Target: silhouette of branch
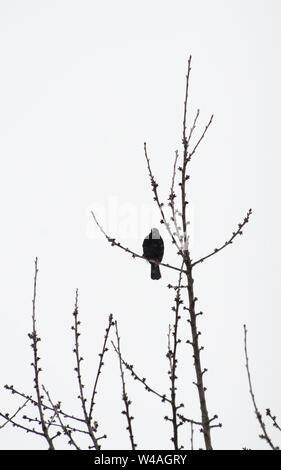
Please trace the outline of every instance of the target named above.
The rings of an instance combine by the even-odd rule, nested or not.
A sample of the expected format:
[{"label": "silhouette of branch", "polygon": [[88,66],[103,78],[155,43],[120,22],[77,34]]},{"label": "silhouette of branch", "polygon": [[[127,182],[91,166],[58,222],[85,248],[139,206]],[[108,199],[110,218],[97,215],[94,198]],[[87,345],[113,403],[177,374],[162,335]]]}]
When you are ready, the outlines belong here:
[{"label": "silhouette of branch", "polygon": [[189,142],[190,139],[188,139],[186,137],[186,131],[187,113],[187,109],[189,90],[189,83],[191,68],[191,61],[192,57],[190,54],[188,61],[187,73],[186,78],[186,82],[185,95],[184,104],[183,123],[183,144],[187,149]]},{"label": "silhouette of branch", "polygon": [[191,424],[197,425],[202,427],[202,422],[187,418],[185,418],[182,414],[178,413],[178,417],[183,421],[181,422],[193,423]]},{"label": "silhouette of branch", "polygon": [[174,289],[176,291],[179,289],[187,289],[187,285],[174,286],[170,284],[169,284],[166,286],[170,289]]},{"label": "silhouette of branch", "polygon": [[6,422],[8,422],[12,424],[14,426],[21,429],[25,430],[26,432],[30,432],[34,434],[38,435],[45,438],[46,437],[44,433],[38,431],[33,428],[29,428],[19,423],[15,422],[13,418],[11,417],[9,417],[8,413],[6,414],[2,414],[4,413],[0,412],[0,416],[6,420]]},{"label": "silhouette of branch", "polygon": [[189,322],[191,327],[192,341],[188,341],[192,346],[195,371],[197,380],[195,384],[197,387],[202,419],[202,429],[204,434],[205,446],[208,451],[212,449],[210,424],[205,393],[206,389],[203,382],[203,375],[206,369],[202,370],[200,354],[202,347],[199,347],[198,337],[200,333],[197,327],[197,315],[195,311],[195,303],[197,299],[194,294],[192,267],[188,243],[187,226],[188,224],[186,211],[188,203],[186,192],[186,184],[189,178],[187,174],[187,165],[202,139],[211,123],[212,118],[190,155],[188,152],[190,142],[199,114],[199,109],[192,124],[188,139],[186,135],[187,109],[188,105],[189,85],[191,66],[191,55],[188,61],[188,68],[186,78],[186,84],[184,106],[183,129],[183,140],[182,138],[183,150],[182,167],[180,168],[181,174],[181,182],[179,183],[181,192],[181,202],[182,228],[184,237],[183,242],[184,242],[183,259],[186,267],[187,285],[189,308],[184,307],[189,311]]},{"label": "silhouette of branch", "polygon": [[[192,157],[196,151],[199,145],[205,136],[206,133],[212,122],[214,115],[211,115],[210,119],[205,128],[201,136],[194,147],[192,151],[188,154],[187,161],[190,161]],[[198,111],[198,116],[199,114],[199,109]]]},{"label": "silhouette of branch", "polygon": [[[0,427],[0,429],[4,428],[8,423],[10,421],[6,419],[9,418],[11,420],[13,420],[18,414],[27,404],[29,401],[27,398],[24,403],[20,406],[19,407],[14,414],[10,417],[8,413],[6,413],[5,418],[6,421]],[[3,414],[0,415],[3,417]]]},{"label": "silhouette of branch", "polygon": [[125,247],[118,242],[113,238],[110,238],[106,233],[102,227],[97,220],[97,219],[93,211],[91,211],[91,213],[97,225],[108,241],[112,246],[117,246],[124,251],[132,255],[133,258],[139,258],[144,260],[150,262],[150,261],[154,263],[168,268],[173,269],[179,272],[181,271],[181,269],[162,262],[158,262],[155,260],[149,260],[142,255],[140,255]]},{"label": "silhouette of branch", "polygon": [[119,359],[120,374],[122,383],[122,399],[125,405],[125,410],[122,410],[122,414],[126,415],[127,423],[128,425],[126,429],[128,430],[132,450],[136,450],[137,445],[135,442],[132,427],[132,421],[134,417],[130,415],[130,406],[132,403],[127,394],[126,389],[125,379],[124,375],[122,358],[121,354],[120,341],[120,337],[119,337],[117,321],[115,321],[115,330],[117,343],[116,347],[112,341],[113,346],[118,355]]},{"label": "silhouette of branch", "polygon": [[34,387],[36,392],[37,398],[37,406],[39,413],[40,418],[40,422],[42,429],[43,434],[48,443],[50,450],[54,450],[53,439],[49,434],[48,428],[45,421],[44,412],[40,387],[39,375],[42,370],[38,365],[40,358],[38,355],[38,342],[41,340],[38,335],[36,329],[36,292],[37,284],[38,264],[38,260],[36,256],[35,263],[34,286],[34,290],[32,304],[33,304],[32,315],[32,332],[28,335],[31,340],[31,346],[33,350],[33,355],[34,357],[32,365],[34,370]]},{"label": "silhouette of branch", "polygon": [[280,432],[281,431],[281,427],[279,425],[276,420],[276,416],[273,416],[271,413],[271,411],[268,407],[266,410],[266,415],[269,416],[269,417],[272,421],[273,422],[273,426],[277,428]]},{"label": "silhouette of branch", "polygon": [[104,357],[106,352],[108,351],[107,344],[108,339],[110,331],[111,328],[114,323],[113,320],[113,316],[111,313],[109,316],[109,321],[108,326],[106,329],[102,351],[99,355],[100,359],[98,368],[94,384],[91,401],[90,404],[89,419],[91,420],[93,409],[93,408],[95,404],[94,400],[97,393],[97,388],[98,382],[101,372],[102,367],[104,364]]},{"label": "silhouette of branch", "polygon": [[[173,169],[172,180],[169,197],[168,198],[169,203],[167,204],[170,206],[172,213],[171,221],[175,224],[174,225],[176,232],[172,234],[174,235],[175,237],[176,235],[181,247],[183,238],[180,232],[180,226],[178,225],[177,218],[177,214],[178,212],[175,206],[175,202],[176,194],[174,188],[175,182],[176,168],[178,157],[178,151],[175,152],[175,157]],[[181,254],[181,252],[178,253]]]},{"label": "silhouette of branch", "polygon": [[[76,450],[80,450],[80,446],[71,434],[78,433],[86,435],[90,438],[94,445],[88,448],[100,449],[99,441],[108,436],[104,435],[97,438],[95,434],[99,425],[96,421],[92,422],[92,413],[97,386],[101,371],[110,329],[113,323],[111,314],[109,318],[109,324],[106,331],[96,377],[93,387],[92,399],[90,405],[91,416],[87,411],[81,372],[81,362],[83,359],[80,354],[79,347],[79,338],[80,334],[79,329],[80,321],[78,318],[78,290],[76,291],[74,317],[74,324],[72,328],[74,332],[75,346],[74,350],[76,361],[75,371],[76,371],[79,389],[79,398],[81,402],[84,417],[82,419],[68,413],[61,409],[61,402],[55,404],[52,400],[48,391],[41,383],[39,379],[41,370],[39,366],[38,343],[40,339],[37,332],[36,325],[36,297],[38,266],[38,261],[36,257],[34,279],[32,319],[32,332],[28,335],[31,340],[31,345],[34,357],[32,365],[34,372],[34,387],[36,394],[36,400],[32,396],[18,390],[12,385],[5,385],[5,387],[12,395],[16,395],[24,399],[24,403],[16,411],[11,417],[8,413],[0,413],[0,416],[5,420],[4,424],[0,426],[0,429],[9,423],[18,428],[42,437],[47,440],[50,451],[55,449],[53,442],[55,438],[64,434],[68,439],[68,444],[73,445]],[[26,414],[20,418],[26,421],[31,425],[27,426],[15,420],[15,418],[23,408],[28,405],[33,406],[39,413],[39,417]],[[71,421],[72,425],[66,424],[65,420]],[[52,430],[56,430],[55,434],[51,435]],[[36,428],[37,426],[41,427],[40,431]],[[84,425],[86,430],[80,428]]]},{"label": "silhouette of branch", "polygon": [[[176,254],[182,255],[180,256],[184,257],[184,242],[183,244],[184,237],[180,232],[182,230],[179,223],[178,224],[177,216],[182,217],[182,213],[179,212],[175,205],[175,199],[177,196],[174,188],[176,171],[176,166],[178,158],[178,151],[176,151],[175,154],[175,159],[173,169],[172,180],[170,192],[168,200],[169,200],[168,206],[169,205],[170,207],[172,212],[172,216],[170,219],[174,224],[175,230],[177,230],[173,233],[174,237],[175,235],[179,241],[181,250]],[[178,167],[178,169],[181,173],[183,171],[182,167]],[[189,137],[188,141],[192,134],[192,130]],[[181,187],[182,183],[182,182],[178,183]],[[189,223],[188,221],[187,224]]]},{"label": "silhouette of branch", "polygon": [[190,425],[191,429],[191,435],[190,439],[191,445],[191,450],[194,450],[194,433],[193,424],[191,421]]},{"label": "silhouette of branch", "polygon": [[[183,414],[178,413],[178,417],[180,418],[182,422],[191,423],[195,425],[197,425],[202,427],[203,425],[203,423],[202,422],[187,418],[182,415]],[[219,416],[215,415],[210,419],[209,419],[208,423],[210,426],[211,427],[222,427],[222,424],[220,423],[213,425],[211,425],[211,422],[217,419],[218,417]],[[203,433],[203,428],[201,430]]]},{"label": "silhouette of branch", "polygon": [[184,106],[183,131],[183,137],[182,141],[183,145],[183,164],[179,169],[182,175],[181,181],[179,184],[181,188],[182,219],[183,239],[184,246],[183,251],[184,258],[187,260],[187,255],[186,251],[188,247],[187,224],[188,224],[186,214],[186,206],[188,205],[188,201],[186,195],[186,183],[190,177],[186,173],[187,169],[187,165],[193,155],[196,151],[200,143],[203,139],[207,131],[211,124],[213,119],[213,114],[211,117],[204,131],[191,152],[189,153],[188,151],[190,143],[200,112],[200,110],[198,109],[191,127],[188,138],[187,138],[186,134],[187,112],[189,92],[189,86],[191,67],[191,60],[192,58],[190,54],[188,61],[188,68],[186,78],[186,84]]},{"label": "silhouette of branch", "polygon": [[178,244],[176,239],[171,229],[170,225],[167,221],[166,217],[163,210],[164,204],[160,202],[157,189],[158,185],[154,177],[151,169],[150,160],[148,157],[147,148],[146,143],[144,143],[144,151],[147,164],[147,166],[150,178],[152,190],[154,194],[154,200],[159,208],[162,219],[160,221],[161,224],[164,224],[172,240],[172,243],[175,244],[180,254],[182,254],[182,252],[181,248]]},{"label": "silhouette of branch", "polygon": [[[167,398],[166,394],[162,394],[158,392],[149,385],[147,384],[146,379],[147,378],[142,378],[135,372],[134,367],[135,366],[131,365],[124,360],[121,354],[120,355],[122,363],[131,374],[134,379],[135,380],[141,383],[142,383],[145,388],[145,390],[152,393],[160,398],[162,402],[167,402],[171,404],[171,399]],[[119,355],[118,351],[115,345],[113,344],[116,353]]]},{"label": "silhouette of branch", "polygon": [[[32,398],[33,397],[26,394],[15,389],[13,385],[7,385],[7,384],[3,387],[12,393],[22,397],[29,401],[33,406],[37,407],[38,405],[37,401]],[[84,424],[84,420],[80,418],[74,416],[67,413],[61,409],[60,409],[56,411],[66,418],[68,418],[77,421]],[[42,398],[42,403],[44,410],[54,411],[53,410],[53,408],[47,405]]]},{"label": "silhouette of branch", "polygon": [[76,371],[80,395],[77,396],[80,400],[84,416],[84,420],[86,424],[88,429],[89,435],[93,443],[96,450],[100,450],[100,446],[96,437],[94,433],[94,429],[91,424],[90,416],[87,412],[86,405],[86,399],[84,396],[84,386],[82,382],[81,369],[80,363],[84,358],[80,356],[79,345],[79,338],[80,334],[79,330],[79,326],[81,322],[78,319],[78,290],[76,290],[75,307],[73,314],[74,318],[74,326],[71,327],[74,331],[75,343],[75,347],[73,351],[75,355],[76,359],[76,366],[74,370]]},{"label": "silhouette of branch", "polygon": [[[169,362],[170,370],[169,368],[168,374],[170,378],[171,384],[170,390],[171,394],[172,421],[173,429],[173,436],[171,440],[174,444],[175,451],[179,449],[178,436],[178,429],[182,422],[178,423],[178,417],[177,412],[180,407],[185,405],[181,404],[177,406],[176,399],[176,393],[177,389],[176,384],[177,377],[176,373],[178,361],[177,356],[177,350],[178,344],[182,341],[178,338],[178,334],[180,315],[179,311],[182,303],[180,292],[182,274],[180,272],[178,282],[178,288],[176,294],[175,300],[175,304],[172,308],[175,314],[175,318],[174,323],[172,334],[173,341],[173,345],[171,345],[171,328],[169,324],[168,343],[168,351],[167,355]],[[182,265],[183,268],[183,262]]]},{"label": "silhouette of branch", "polygon": [[244,325],[244,350],[246,362],[246,364],[245,364],[247,372],[249,387],[250,394],[254,408],[256,416],[261,428],[263,433],[258,436],[262,439],[266,440],[266,441],[273,451],[274,450],[279,450],[279,447],[275,447],[270,438],[266,430],[266,428],[262,418],[262,415],[259,410],[257,406],[253,390],[252,385],[251,377],[249,367],[249,362],[247,348],[247,329],[245,323]]},{"label": "silhouette of branch", "polygon": [[[49,401],[51,406],[54,411],[55,415],[59,422],[59,426],[67,437],[69,438],[69,444],[74,446],[76,450],[80,450],[79,446],[77,444],[73,438],[72,435],[72,431],[76,431],[83,432],[75,428],[71,428],[71,430],[67,425],[65,426],[58,411],[60,407],[60,404],[55,405],[52,401],[49,392],[45,389],[44,385],[43,388]],[[55,425],[55,423],[51,423],[51,425]]]},{"label": "silhouette of branch", "polygon": [[249,209],[246,216],[243,221],[243,222],[238,225],[238,229],[234,232],[232,234],[231,238],[227,241],[219,248],[215,248],[213,252],[212,252],[208,255],[201,258],[193,263],[192,262],[192,267],[193,267],[199,263],[201,263],[208,258],[216,254],[227,246],[231,244],[236,237],[243,234],[242,229],[249,221],[250,216],[252,213],[252,209]]}]

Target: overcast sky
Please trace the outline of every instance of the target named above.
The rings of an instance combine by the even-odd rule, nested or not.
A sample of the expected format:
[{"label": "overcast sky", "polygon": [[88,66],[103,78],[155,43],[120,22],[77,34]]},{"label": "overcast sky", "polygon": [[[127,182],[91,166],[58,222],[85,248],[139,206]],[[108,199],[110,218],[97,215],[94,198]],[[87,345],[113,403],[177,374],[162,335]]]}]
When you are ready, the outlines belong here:
[{"label": "overcast sky", "polygon": [[[165,242],[165,262],[178,264],[179,260],[159,221],[159,215],[154,205],[143,150],[145,140],[163,201],[167,201],[175,149],[181,150],[181,138],[185,79],[188,55],[193,54],[190,88],[189,126],[198,107],[201,113],[197,137],[213,112],[215,119],[190,168],[189,201],[190,238],[193,259],[199,258],[226,241],[251,206],[254,213],[242,236],[223,251],[195,268],[195,288],[199,309],[205,313],[200,319],[202,366],[209,369],[205,377],[209,415],[217,414],[224,427],[213,430],[213,446],[218,449],[265,448],[249,396],[243,349],[243,324],[247,323],[250,364],[257,403],[262,412],[269,406],[281,421],[280,338],[281,273],[280,262],[280,87],[281,79],[280,56],[280,1],[276,0],[144,0],[140,1],[0,0],[0,80],[1,304],[1,412],[13,412],[20,402],[3,389],[6,382],[28,393],[32,393],[32,353],[27,335],[31,329],[34,259],[39,258],[37,315],[43,371],[42,379],[56,401],[61,400],[69,411],[78,412],[71,325],[76,287],[79,292],[85,383],[91,387],[109,313],[118,319],[124,357],[159,391],[168,393],[167,330],[172,320],[173,294],[165,287],[177,279],[173,271],[163,268],[161,281],[151,281],[148,264],[110,246],[100,235],[90,215],[94,208],[109,233],[142,255],[142,241],[152,226],[159,227]],[[100,424],[100,432],[108,435],[103,448],[119,449],[130,448],[125,419],[121,414],[121,388],[117,358],[110,347],[100,383],[96,418]],[[140,449],[171,449],[171,428],[163,418],[170,410],[128,376],[127,382],[135,428],[135,439]],[[183,314],[179,371],[179,400],[185,402],[185,415],[196,420],[200,417],[190,346],[184,343],[189,337],[189,327]],[[0,448],[5,449],[47,448],[43,440],[7,426],[0,431]],[[180,444],[190,447],[189,427],[182,426]],[[281,436],[268,422],[268,428],[276,445],[281,445]],[[202,433],[195,429],[194,448],[203,447]]]}]

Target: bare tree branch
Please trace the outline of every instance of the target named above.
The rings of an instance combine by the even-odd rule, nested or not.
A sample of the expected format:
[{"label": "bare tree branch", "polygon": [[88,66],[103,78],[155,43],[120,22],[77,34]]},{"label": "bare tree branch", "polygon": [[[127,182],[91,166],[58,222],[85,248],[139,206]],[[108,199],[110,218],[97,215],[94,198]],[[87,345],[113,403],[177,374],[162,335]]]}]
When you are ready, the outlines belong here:
[{"label": "bare tree branch", "polygon": [[238,225],[238,229],[232,233],[232,234],[231,238],[224,243],[220,248],[216,248],[209,254],[192,263],[192,267],[193,267],[199,263],[201,263],[208,258],[216,254],[227,246],[231,244],[236,237],[243,234],[242,229],[249,221],[249,219],[252,213],[252,209],[249,209],[246,216],[243,221],[243,222]]},{"label": "bare tree branch", "polygon": [[266,441],[273,451],[274,450],[279,450],[279,447],[275,447],[271,439],[266,430],[266,428],[262,418],[262,415],[259,410],[257,406],[253,390],[252,385],[251,377],[249,367],[249,362],[247,348],[247,329],[245,323],[244,325],[244,352],[245,354],[246,364],[245,364],[247,372],[249,387],[250,394],[254,408],[256,416],[261,428],[263,433],[259,437],[262,439],[266,440]]},{"label": "bare tree branch", "polygon": [[[49,401],[51,406],[54,411],[55,415],[57,418],[59,422],[59,425],[62,430],[64,433],[69,439],[69,444],[73,445],[77,451],[81,449],[79,447],[73,438],[72,435],[71,431],[68,426],[65,426],[58,411],[59,407],[59,405],[55,405],[52,401],[49,393],[45,388],[43,385],[43,388]],[[74,430],[77,431],[77,429]],[[54,424],[53,422],[52,425]]]},{"label": "bare tree branch", "polygon": [[[182,243],[183,237],[180,233],[180,227],[177,221],[177,214],[178,212],[175,206],[175,202],[176,194],[174,189],[176,172],[176,168],[178,157],[178,151],[175,152],[175,157],[173,169],[172,180],[169,197],[168,198],[169,203],[167,204],[170,206],[172,213],[171,221],[175,224],[174,225],[176,232],[172,234],[174,235],[175,237],[176,235],[181,247]],[[181,252],[178,253],[181,254]]]},{"label": "bare tree branch", "polygon": [[91,420],[94,404],[95,406],[94,400],[97,393],[97,388],[98,382],[101,372],[102,367],[104,364],[104,356],[107,351],[108,351],[107,344],[108,339],[110,331],[111,328],[114,323],[113,320],[113,316],[111,313],[109,316],[109,321],[108,326],[106,329],[102,351],[99,355],[100,359],[98,368],[94,384],[91,401],[90,404],[89,419]]},{"label": "bare tree branch", "polygon": [[[170,390],[171,396],[172,420],[173,430],[173,434],[172,441],[173,441],[175,450],[179,450],[178,435],[178,429],[182,422],[178,422],[178,409],[183,406],[183,404],[177,405],[176,394],[177,389],[176,384],[177,376],[176,374],[178,362],[177,355],[177,350],[178,344],[182,341],[178,338],[178,334],[180,315],[180,307],[183,302],[181,299],[180,290],[182,275],[180,272],[178,282],[178,288],[176,293],[175,302],[175,306],[171,309],[175,312],[175,317],[172,334],[173,345],[171,345],[171,328],[169,324],[168,345],[168,351],[167,356],[169,361],[170,369],[168,372],[170,378],[171,384]],[[182,265],[183,268],[184,261]]]},{"label": "bare tree branch", "polygon": [[79,335],[80,337],[79,328],[80,322],[78,319],[78,290],[76,290],[75,308],[73,313],[74,319],[74,326],[71,328],[74,330],[75,342],[75,347],[73,351],[75,353],[76,361],[76,365],[75,370],[77,374],[77,377],[80,395],[77,397],[80,399],[84,416],[84,419],[88,429],[89,435],[93,443],[96,450],[100,450],[100,446],[94,432],[89,414],[87,413],[86,404],[86,399],[84,395],[84,386],[82,382],[81,369],[81,362],[84,358],[80,356],[79,345]]},{"label": "bare tree branch", "polygon": [[132,255],[133,258],[139,258],[149,262],[151,261],[155,264],[157,264],[168,268],[173,269],[179,272],[181,271],[181,269],[174,266],[169,265],[169,264],[157,262],[156,260],[149,260],[143,256],[138,254],[127,248],[122,245],[113,238],[110,238],[106,233],[102,227],[97,220],[97,219],[93,211],[91,211],[91,213],[97,225],[108,241],[112,246],[117,246],[124,251]]},{"label": "bare tree branch", "polygon": [[158,185],[153,175],[151,168],[150,161],[148,157],[147,148],[146,143],[144,143],[144,151],[148,169],[151,183],[152,190],[154,194],[154,200],[156,203],[159,209],[162,219],[159,221],[163,224],[164,224],[172,240],[172,243],[175,244],[180,254],[182,254],[182,251],[172,231],[169,223],[168,223],[165,215],[163,209],[164,204],[160,202],[157,189]]},{"label": "bare tree branch", "polygon": [[191,450],[194,450],[194,433],[193,424],[191,421],[190,425],[191,429],[191,439],[190,437],[191,445]]},{"label": "bare tree branch", "polygon": [[[149,385],[148,385],[145,377],[141,378],[141,376],[136,373],[134,369],[134,366],[129,364],[123,358],[120,354],[123,365],[130,371],[130,372],[133,378],[137,381],[141,383],[142,383],[145,388],[145,390],[152,393],[160,398],[162,402],[167,402],[171,404],[171,399],[167,398],[166,394],[162,394],[158,392]],[[116,346],[113,344],[116,353],[119,355]]]},{"label": "bare tree branch", "polygon": [[[11,392],[13,394],[15,394],[24,398],[30,402],[33,406],[37,407],[38,405],[37,401],[32,398],[33,397],[26,394],[15,389],[13,385],[8,385],[6,384],[4,388]],[[65,418],[68,418],[77,421],[81,423],[84,423],[84,419],[79,418],[74,416],[67,413],[61,409],[60,410],[59,408],[58,413],[62,414]],[[46,410],[53,411],[53,408],[49,406],[42,399],[42,404],[44,409]]]},{"label": "bare tree branch", "polygon": [[[190,316],[189,321],[191,328],[192,339],[191,343],[193,350],[194,365],[197,379],[196,384],[198,392],[202,421],[202,429],[204,434],[205,446],[207,450],[212,450],[211,435],[211,431],[207,406],[205,393],[206,389],[203,382],[203,376],[205,369],[202,371],[200,354],[201,350],[198,340],[199,335],[197,325],[197,315],[195,309],[195,303],[197,299],[194,294],[192,267],[188,243],[187,226],[187,217],[186,210],[188,203],[186,192],[186,183],[190,177],[187,174],[187,165],[191,158],[188,152],[191,137],[199,114],[198,110],[189,134],[189,139],[186,138],[186,131],[187,113],[188,99],[189,83],[191,67],[191,55],[188,61],[188,68],[186,78],[186,88],[184,104],[183,133],[183,154],[181,172],[181,181],[180,185],[181,191],[181,199],[182,227],[184,238],[184,243],[183,258],[186,266],[187,288],[189,306],[188,310]],[[201,141],[205,134],[211,122],[207,126],[200,140]],[[197,144],[192,153],[193,155],[198,146]]]},{"label": "bare tree branch", "polygon": [[127,422],[128,425],[126,429],[128,430],[132,450],[136,450],[137,445],[135,442],[132,426],[132,421],[134,418],[130,413],[130,406],[132,403],[130,399],[128,397],[126,390],[126,386],[123,368],[123,364],[122,360],[120,342],[120,337],[119,337],[117,321],[115,321],[115,330],[117,343],[116,347],[112,341],[112,343],[116,352],[117,352],[119,359],[120,374],[122,383],[122,398],[125,405],[125,409],[121,412],[126,416]]},{"label": "bare tree branch", "polygon": [[36,256],[35,263],[34,288],[33,300],[32,301],[33,306],[32,315],[32,333],[28,334],[31,340],[31,346],[33,350],[34,359],[32,364],[34,371],[34,380],[36,393],[37,397],[37,406],[39,413],[40,418],[40,422],[42,429],[43,434],[48,443],[50,450],[54,450],[53,439],[49,434],[48,428],[45,421],[44,412],[40,387],[39,375],[42,369],[38,365],[40,358],[38,355],[38,349],[37,344],[41,339],[38,337],[36,329],[36,290],[37,284],[38,264],[38,260]]},{"label": "bare tree branch", "polygon": [[[3,425],[0,426],[0,429],[4,428],[8,423],[10,421],[6,419],[9,418],[11,420],[13,420],[18,414],[27,404],[29,402],[28,398],[16,411],[16,413],[15,411],[11,417],[10,417],[8,413],[6,413],[5,418],[6,421],[5,421]],[[2,415],[3,417],[3,414]]]},{"label": "bare tree branch", "polygon": [[205,136],[206,133],[212,122],[214,116],[212,114],[210,118],[210,119],[205,128],[201,136],[197,142],[193,149],[188,155],[187,159],[189,162],[196,151],[199,145]]},{"label": "bare tree branch", "polygon": [[271,414],[271,411],[268,407],[266,410],[266,415],[269,416],[269,417],[272,421],[273,422],[273,426],[277,428],[280,432],[281,430],[281,428],[277,422],[277,418]]},{"label": "bare tree branch", "polygon": [[33,428],[29,428],[19,423],[15,422],[13,418],[12,417],[10,418],[8,414],[4,414],[0,412],[0,416],[10,423],[14,426],[21,429],[25,430],[26,432],[30,432],[37,435],[41,436],[45,438],[45,434],[42,432],[37,431]]}]

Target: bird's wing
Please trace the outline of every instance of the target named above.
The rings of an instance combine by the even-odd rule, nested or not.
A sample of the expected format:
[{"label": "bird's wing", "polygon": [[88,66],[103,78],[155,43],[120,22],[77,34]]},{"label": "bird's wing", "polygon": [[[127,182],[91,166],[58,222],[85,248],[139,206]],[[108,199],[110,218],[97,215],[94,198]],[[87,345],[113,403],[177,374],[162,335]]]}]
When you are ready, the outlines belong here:
[{"label": "bird's wing", "polygon": [[160,245],[162,253],[164,254],[164,243],[162,238],[160,238]]},{"label": "bird's wing", "polygon": [[142,245],[144,253],[148,248],[149,250],[150,244],[149,237],[146,237],[143,242],[143,245]]}]

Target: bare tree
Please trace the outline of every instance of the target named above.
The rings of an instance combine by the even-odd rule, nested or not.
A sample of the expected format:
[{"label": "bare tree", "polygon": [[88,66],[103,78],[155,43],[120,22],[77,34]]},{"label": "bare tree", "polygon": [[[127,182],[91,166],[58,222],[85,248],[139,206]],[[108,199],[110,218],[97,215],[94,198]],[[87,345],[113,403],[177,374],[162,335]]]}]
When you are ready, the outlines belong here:
[{"label": "bare tree", "polygon": [[[208,451],[212,449],[211,428],[221,426],[221,424],[212,424],[217,415],[210,419],[206,399],[206,388],[204,384],[204,375],[207,369],[202,367],[201,354],[203,347],[199,342],[200,333],[197,324],[198,316],[203,313],[196,310],[197,298],[195,294],[193,272],[195,266],[202,263],[231,244],[238,235],[242,235],[242,229],[248,222],[252,211],[250,209],[243,220],[233,232],[229,239],[206,255],[197,260],[193,261],[189,245],[189,237],[190,223],[188,219],[187,209],[189,202],[187,196],[187,185],[190,177],[188,173],[190,161],[195,155],[213,120],[213,114],[198,139],[194,141],[193,135],[200,113],[199,108],[187,133],[187,118],[191,64],[191,55],[188,60],[184,105],[182,140],[182,158],[181,165],[177,167],[180,152],[176,151],[173,169],[171,187],[168,202],[171,212],[170,217],[166,213],[164,204],[160,199],[158,192],[158,183],[153,174],[146,143],[144,143],[144,152],[154,200],[159,210],[161,218],[160,223],[164,225],[181,259],[180,266],[175,266],[162,262],[158,264],[167,268],[180,271],[180,286],[182,277],[186,279],[188,306],[183,307],[188,311],[188,320],[191,330],[191,340],[187,340],[192,347],[196,379],[194,383],[197,387],[201,416],[200,424],[204,435],[205,447]],[[175,403],[175,394],[176,390],[175,383],[176,378],[175,371],[177,362],[176,355],[176,342],[175,341],[173,350],[169,350],[170,370],[172,397],[172,407],[173,439],[176,450],[178,446],[178,442],[176,429],[178,425],[176,420],[177,410]],[[101,231],[112,246],[116,246],[136,258],[146,259],[143,255],[136,253],[106,233],[98,221],[94,213],[92,212],[93,218]],[[176,193],[175,186],[177,171],[179,178],[179,194]],[[173,334],[176,341],[178,321],[177,317]],[[176,198],[180,201],[178,208],[175,202]],[[183,287],[177,287],[178,292]]]},{"label": "bare tree", "polygon": [[[194,268],[198,266],[230,245],[242,233],[243,228],[250,220],[251,208],[226,241],[197,260],[193,260],[189,244],[190,225],[188,207],[189,203],[187,190],[190,177],[189,171],[191,159],[195,156],[213,120],[213,114],[196,140],[193,133],[197,126],[200,113],[198,109],[188,128],[188,112],[191,66],[191,55],[188,60],[183,111],[182,138],[182,152],[176,151],[174,159],[170,190],[166,207],[160,199],[158,191],[158,183],[153,173],[146,142],[144,145],[144,155],[154,199],[160,214],[160,222],[165,228],[180,260],[177,265],[162,262],[157,264],[178,272],[178,285],[168,284],[168,288],[175,291],[173,311],[174,315],[173,324],[168,326],[168,349],[167,356],[169,367],[168,371],[170,383],[169,391],[162,392],[135,369],[137,368],[124,358],[121,351],[121,342],[117,324],[110,315],[106,330],[98,367],[93,382],[92,392],[88,406],[82,375],[82,360],[79,343],[80,323],[78,311],[78,291],[76,291],[73,326],[74,338],[75,371],[77,380],[82,416],[76,416],[63,410],[60,402],[55,404],[47,389],[39,380],[41,371],[39,366],[38,345],[40,339],[37,334],[35,309],[36,287],[38,269],[36,258],[35,267],[34,286],[31,341],[34,357],[33,361],[35,397],[17,390],[12,386],[5,385],[11,393],[20,396],[24,403],[11,415],[0,413],[4,421],[2,427],[9,423],[19,428],[43,437],[47,441],[49,449],[54,449],[54,440],[60,436],[66,437],[69,444],[77,450],[81,448],[77,437],[83,433],[89,440],[89,447],[98,451],[101,447],[101,441],[106,435],[98,436],[98,423],[95,417],[95,402],[98,384],[112,326],[115,325],[115,339],[112,343],[119,363],[123,400],[125,408],[122,412],[126,419],[128,435],[132,451],[137,446],[133,430],[131,408],[132,402],[128,397],[126,383],[126,373],[128,373],[149,392],[160,399],[170,410],[170,414],[163,418],[171,424],[173,445],[176,450],[184,448],[179,439],[179,428],[185,424],[190,425],[191,434],[190,445],[194,448],[193,436],[195,425],[202,431],[206,450],[212,450],[212,428],[221,427],[216,413],[210,418],[204,379],[207,370],[202,364],[201,352],[204,348],[199,340],[201,333],[198,328],[198,321],[202,314],[197,308],[197,300],[194,283]],[[194,383],[198,393],[198,407],[201,417],[197,420],[183,415],[184,403],[178,403],[177,382],[185,379],[178,376],[178,352],[184,330],[181,325],[182,316],[189,322],[191,337],[182,342],[191,345],[195,377]],[[136,253],[112,236],[108,235],[98,220],[94,212],[90,212],[98,227],[110,244],[117,247],[134,258],[148,261],[142,253]],[[30,405],[37,409],[37,417],[24,415],[24,419],[28,421],[29,426],[24,425],[16,419],[22,409]],[[272,420],[275,427],[279,426],[269,410],[267,414]]]}]

